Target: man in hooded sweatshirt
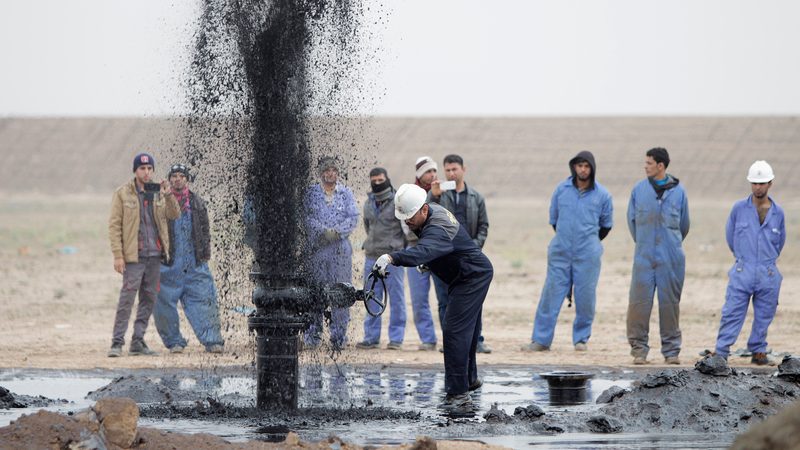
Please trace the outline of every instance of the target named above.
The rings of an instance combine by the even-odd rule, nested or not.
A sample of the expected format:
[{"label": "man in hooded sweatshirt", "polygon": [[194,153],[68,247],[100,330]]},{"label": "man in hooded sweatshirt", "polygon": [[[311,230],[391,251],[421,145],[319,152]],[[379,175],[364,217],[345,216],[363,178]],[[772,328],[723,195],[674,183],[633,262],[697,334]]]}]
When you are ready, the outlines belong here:
[{"label": "man in hooded sweatshirt", "polygon": [[[371,189],[363,208],[363,222],[367,236],[363,245],[365,255],[364,274],[366,283],[376,261],[381,255],[404,249],[406,242],[405,235],[400,221],[395,217],[394,204],[395,191],[385,169],[381,167],[374,167],[369,174]],[[406,322],[406,310],[404,290],[404,270],[395,270],[385,280],[388,297],[387,303],[390,309],[388,332],[389,342],[385,348],[392,350],[400,350],[403,344]],[[361,349],[374,349],[379,347],[382,317],[368,314],[364,320],[364,340],[355,346]],[[428,309],[426,328],[433,334],[433,325],[432,318]],[[366,305],[373,314],[379,313],[378,306],[372,302]],[[377,289],[376,294],[378,299],[382,299],[384,289]],[[412,303],[414,310],[415,322],[418,318],[416,305]],[[421,336],[423,335],[419,322],[416,323]]]},{"label": "man in hooded sweatshirt", "polygon": [[531,343],[522,347],[522,351],[548,351],[552,343],[558,316],[565,297],[569,298],[571,303],[574,290],[576,316],[573,323],[573,344],[576,351],[586,351],[595,312],[596,288],[599,277],[603,248],[600,241],[606,237],[613,225],[613,212],[612,197],[604,187],[595,181],[596,166],[593,154],[587,151],[582,151],[569,161],[571,176],[557,186],[551,198],[550,211],[550,223],[556,233],[548,248],[548,267],[546,279],[536,311]]},{"label": "man in hooded sweatshirt", "polygon": [[635,251],[627,317],[627,335],[635,365],[647,364],[649,325],[654,293],[658,292],[661,351],[667,364],[680,364],[681,331],[679,325],[679,305],[685,274],[685,257],[682,247],[682,242],[688,234],[690,223],[687,194],[678,179],[665,172],[671,160],[665,148],[652,148],[646,152],[645,169],[647,177],[634,186],[627,209],[627,222],[635,244]]}]

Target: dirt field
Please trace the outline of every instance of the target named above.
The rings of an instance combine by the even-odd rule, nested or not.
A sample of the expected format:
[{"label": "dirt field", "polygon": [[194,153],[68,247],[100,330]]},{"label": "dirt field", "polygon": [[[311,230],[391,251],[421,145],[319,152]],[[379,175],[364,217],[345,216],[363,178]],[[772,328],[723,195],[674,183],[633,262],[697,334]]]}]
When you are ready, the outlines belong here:
[{"label": "dirt field", "polygon": [[[795,352],[800,336],[800,301],[796,294],[800,284],[800,202],[792,196],[799,186],[789,173],[800,161],[798,123],[797,119],[545,119],[406,119],[389,119],[374,125],[381,147],[373,157],[388,167],[396,185],[411,177],[414,158],[426,153],[439,160],[447,153],[461,151],[467,162],[467,181],[486,195],[491,226],[485,251],[497,271],[484,311],[484,334],[494,353],[479,356],[480,364],[575,364],[621,366],[632,363],[624,331],[633,246],[623,218],[631,185],[642,176],[643,151],[659,143],[673,152],[671,171],[687,185],[693,226],[685,243],[687,272],[681,311],[683,336],[682,365],[694,364],[700,350],[713,348],[731,260],[724,238],[724,224],[733,201],[750,192],[744,176],[752,159],[765,158],[774,164],[778,176],[771,193],[786,211],[788,238],[779,266],[784,276],[780,307],[769,333],[769,344],[775,352]],[[0,120],[0,148],[8,157],[0,172],[0,311],[0,368],[186,367],[251,364],[253,351],[244,316],[233,308],[251,305],[248,297],[226,298],[222,312],[227,343],[224,355],[207,355],[188,329],[183,330],[190,342],[187,354],[166,354],[151,321],[146,340],[161,356],[106,358],[121,277],[113,271],[106,231],[111,189],[127,179],[130,158],[147,138],[147,121],[39,121]],[[518,351],[520,346],[529,342],[534,312],[544,280],[547,244],[553,233],[547,223],[548,198],[558,180],[568,175],[567,160],[583,147],[594,151],[599,163],[598,180],[609,188],[615,200],[615,227],[607,239],[598,291],[597,311],[589,352],[578,354],[572,350],[570,335],[574,309],[562,308],[552,352],[534,355]],[[409,318],[404,351],[346,351],[338,359],[349,363],[442,364],[441,353],[415,351],[419,340]],[[651,320],[651,362],[661,364],[656,307]],[[353,313],[350,336],[353,343],[362,338],[362,310]],[[750,319],[733,349],[745,346]],[[74,155],[82,136],[88,139],[82,158]],[[364,192],[367,184],[350,180],[356,192]],[[358,251],[353,265],[360,273],[362,256]],[[360,248],[361,231],[352,237],[354,248]],[[101,130],[85,135],[82,126]],[[305,358],[325,358],[311,353]]]}]

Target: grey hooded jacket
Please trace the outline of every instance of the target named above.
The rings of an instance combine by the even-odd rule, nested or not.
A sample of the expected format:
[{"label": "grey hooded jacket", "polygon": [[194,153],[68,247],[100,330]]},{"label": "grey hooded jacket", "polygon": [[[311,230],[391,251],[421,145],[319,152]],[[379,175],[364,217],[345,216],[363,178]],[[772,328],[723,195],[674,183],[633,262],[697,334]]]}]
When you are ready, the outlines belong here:
[{"label": "grey hooded jacket", "polygon": [[390,253],[404,248],[406,243],[400,221],[395,217],[394,192],[391,197],[377,206],[374,195],[370,192],[363,208],[363,222],[367,236],[362,247],[365,252],[365,256],[369,258],[377,258],[384,254]]},{"label": "grey hooded jacket", "polygon": [[[475,243],[482,248],[487,238],[489,225],[488,217],[483,196],[475,190],[468,187],[465,182],[465,188],[467,192],[467,199],[466,216],[467,224],[464,224],[466,230]],[[441,197],[434,197],[432,193],[428,192],[427,201],[437,203],[453,213],[455,212],[455,190],[443,191]]]}]

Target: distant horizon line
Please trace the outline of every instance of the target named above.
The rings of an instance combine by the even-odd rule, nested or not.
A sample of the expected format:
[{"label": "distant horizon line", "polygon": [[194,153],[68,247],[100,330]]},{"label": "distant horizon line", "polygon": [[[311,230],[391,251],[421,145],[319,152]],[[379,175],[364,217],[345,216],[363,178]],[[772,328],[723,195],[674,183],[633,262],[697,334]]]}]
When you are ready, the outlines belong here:
[{"label": "distant horizon line", "polygon": [[[693,114],[555,114],[551,115],[539,114],[440,114],[374,114],[352,115],[309,115],[308,118],[345,119],[464,119],[605,119],[653,119],[724,118],[800,118],[800,112],[792,114],[767,114],[755,113],[741,114],[737,113]],[[157,114],[146,114],[140,115],[128,114],[0,114],[0,120],[35,120],[74,119],[78,120],[93,119],[183,119],[191,117],[203,117],[184,114],[167,115]],[[217,117],[208,117],[208,119],[216,119],[231,118],[235,116],[221,116]]]}]

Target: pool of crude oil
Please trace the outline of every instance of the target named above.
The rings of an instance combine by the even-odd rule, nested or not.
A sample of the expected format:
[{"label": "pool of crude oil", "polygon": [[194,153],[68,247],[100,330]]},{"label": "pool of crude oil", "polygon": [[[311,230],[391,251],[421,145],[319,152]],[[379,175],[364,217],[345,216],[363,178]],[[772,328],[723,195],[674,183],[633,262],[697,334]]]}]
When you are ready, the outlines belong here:
[{"label": "pool of crude oil", "polygon": [[[256,440],[280,441],[289,430],[298,433],[303,440],[317,441],[334,434],[346,441],[363,445],[394,444],[414,441],[415,436],[426,435],[438,439],[476,440],[512,448],[725,448],[732,442],[736,432],[719,433],[623,431],[610,434],[582,432],[569,424],[575,421],[584,421],[601,409],[595,400],[612,385],[628,391],[641,374],[609,368],[590,368],[595,376],[588,384],[584,402],[572,405],[553,405],[546,381],[538,375],[554,368],[487,367],[481,370],[483,387],[472,395],[479,411],[474,418],[452,419],[442,416],[437,408],[443,397],[443,372],[437,369],[365,366],[310,366],[301,369],[299,410],[292,412],[267,412],[254,409],[255,382],[251,371],[242,369],[194,370],[171,369],[157,370],[88,371],[0,370],[0,385],[19,396],[40,396],[56,400],[44,409],[67,413],[91,406],[95,400],[107,396],[129,396],[141,405],[140,425],[182,433],[209,432],[231,441]],[[39,409],[35,407],[0,409],[0,426]],[[545,415],[526,421],[518,410],[536,405]]]}]

